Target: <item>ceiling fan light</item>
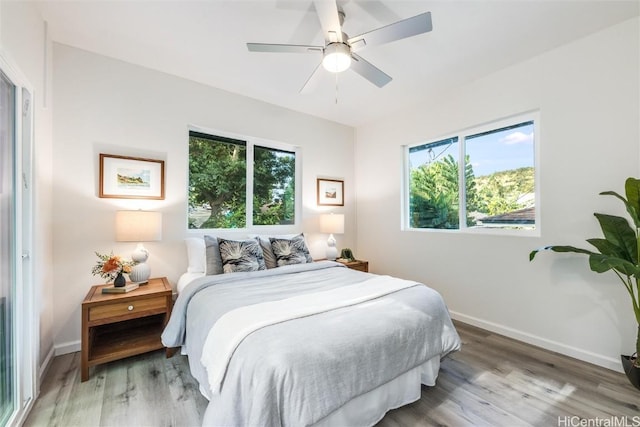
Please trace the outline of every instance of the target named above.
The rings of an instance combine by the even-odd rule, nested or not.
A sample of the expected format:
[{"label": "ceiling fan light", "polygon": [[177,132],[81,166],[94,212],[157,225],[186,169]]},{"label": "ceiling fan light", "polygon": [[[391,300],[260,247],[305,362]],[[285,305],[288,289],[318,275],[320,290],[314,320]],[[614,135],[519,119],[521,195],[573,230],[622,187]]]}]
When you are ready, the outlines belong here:
[{"label": "ceiling fan light", "polygon": [[327,71],[337,73],[341,72],[349,68],[351,63],[350,47],[343,43],[331,43],[325,48],[323,61],[322,62],[323,66]]}]

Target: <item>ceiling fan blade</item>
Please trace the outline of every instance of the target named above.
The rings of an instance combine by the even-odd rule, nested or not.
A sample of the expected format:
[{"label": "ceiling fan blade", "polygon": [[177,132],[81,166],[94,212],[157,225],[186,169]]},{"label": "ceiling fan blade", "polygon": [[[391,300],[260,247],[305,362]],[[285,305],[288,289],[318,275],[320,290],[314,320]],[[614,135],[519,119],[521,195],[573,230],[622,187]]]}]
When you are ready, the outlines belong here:
[{"label": "ceiling fan blade", "polygon": [[359,50],[366,46],[379,45],[428,32],[432,30],[431,12],[427,12],[422,14],[414,16],[357,36],[351,38],[347,41],[351,48],[355,51]]},{"label": "ceiling fan blade", "polygon": [[343,38],[341,24],[337,5],[335,0],[314,0],[315,9],[321,24],[325,40],[329,42],[336,42],[343,43]]},{"label": "ceiling fan blade", "polygon": [[393,79],[391,77],[379,69],[356,54],[352,52],[352,58],[351,69],[375,85],[381,88],[391,81]]},{"label": "ceiling fan blade", "polygon": [[313,92],[317,86],[318,80],[319,75],[322,68],[322,63],[320,63],[314,70],[305,83],[299,92],[302,94],[305,94]]},{"label": "ceiling fan blade", "polygon": [[319,46],[300,45],[278,44],[256,43],[247,43],[247,47],[249,51],[254,52],[282,53],[323,53],[323,47]]}]

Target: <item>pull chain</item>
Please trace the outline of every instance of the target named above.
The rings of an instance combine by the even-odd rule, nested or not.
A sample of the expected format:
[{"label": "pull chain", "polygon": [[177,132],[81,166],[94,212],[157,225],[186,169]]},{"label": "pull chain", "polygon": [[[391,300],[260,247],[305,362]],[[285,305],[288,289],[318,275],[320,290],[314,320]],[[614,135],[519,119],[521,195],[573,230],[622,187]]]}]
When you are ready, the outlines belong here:
[{"label": "pull chain", "polygon": [[338,73],[334,73],[335,75],[335,103],[337,106],[338,102]]}]

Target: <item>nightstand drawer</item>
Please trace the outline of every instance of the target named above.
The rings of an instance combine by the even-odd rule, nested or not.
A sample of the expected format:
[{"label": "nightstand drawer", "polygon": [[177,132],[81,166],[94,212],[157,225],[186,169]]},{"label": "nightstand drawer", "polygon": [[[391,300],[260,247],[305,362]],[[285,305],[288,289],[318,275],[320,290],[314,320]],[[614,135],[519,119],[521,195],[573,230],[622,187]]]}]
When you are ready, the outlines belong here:
[{"label": "nightstand drawer", "polygon": [[366,272],[368,272],[368,262],[360,262],[360,263],[352,265],[349,266],[350,269]]},{"label": "nightstand drawer", "polygon": [[143,313],[152,310],[162,309],[166,308],[166,297],[151,297],[153,298],[138,299],[134,301],[113,303],[91,307],[89,309],[89,320],[90,322],[108,318],[112,318],[122,316],[134,315],[138,313]]},{"label": "nightstand drawer", "polygon": [[350,269],[364,272],[368,272],[368,261],[358,260],[348,261],[339,259],[335,261],[342,263],[343,264]]}]

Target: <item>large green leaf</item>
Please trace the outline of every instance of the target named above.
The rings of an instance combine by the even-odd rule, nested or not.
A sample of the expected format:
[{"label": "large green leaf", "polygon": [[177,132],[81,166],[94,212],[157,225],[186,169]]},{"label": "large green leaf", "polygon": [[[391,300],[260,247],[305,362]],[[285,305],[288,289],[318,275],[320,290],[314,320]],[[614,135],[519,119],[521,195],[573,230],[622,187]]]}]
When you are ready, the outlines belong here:
[{"label": "large green leaf", "polygon": [[591,270],[598,273],[602,273],[613,269],[627,276],[640,276],[640,268],[634,264],[621,258],[599,254],[591,254],[589,257],[589,263]]},{"label": "large green leaf", "polygon": [[598,213],[594,213],[599,222],[605,238],[614,245],[622,249],[626,254],[625,259],[633,261],[635,264],[637,261],[637,240],[635,231],[630,226],[627,220],[622,217]]},{"label": "large green leaf", "polygon": [[627,255],[625,250],[615,245],[608,240],[601,238],[593,238],[591,239],[587,239],[587,242],[596,247],[601,254],[605,255],[618,257],[624,259],[628,261],[633,261],[626,258]]},{"label": "large green leaf", "polygon": [[537,253],[541,251],[545,251],[550,250],[556,252],[569,252],[589,255],[593,254],[600,255],[585,249],[578,248],[571,246],[553,245],[555,246],[548,246],[537,249],[530,252],[529,256],[529,260],[532,261]]},{"label": "large green leaf", "polygon": [[635,207],[632,203],[617,193],[613,191],[606,191],[599,194],[602,195],[611,195],[617,198],[622,201],[625,205],[627,211],[632,219],[634,224],[636,228],[640,228],[640,219],[638,215],[640,212],[640,208]]},{"label": "large green leaf", "polygon": [[640,212],[640,180],[629,176],[625,182],[625,193],[627,197],[628,203],[630,206],[636,213],[636,218]]}]

